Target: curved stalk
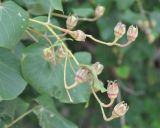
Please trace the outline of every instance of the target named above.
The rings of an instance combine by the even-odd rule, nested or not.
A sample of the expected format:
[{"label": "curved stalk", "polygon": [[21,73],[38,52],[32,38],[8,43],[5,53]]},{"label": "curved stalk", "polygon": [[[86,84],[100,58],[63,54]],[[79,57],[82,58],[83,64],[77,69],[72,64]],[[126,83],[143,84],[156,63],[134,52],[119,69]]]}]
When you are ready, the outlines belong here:
[{"label": "curved stalk", "polygon": [[67,88],[68,86],[67,87],[66,74],[66,68],[68,56],[67,55],[65,60],[64,67],[64,77],[63,75],[64,79],[64,86],[68,95],[71,102],[73,102],[73,101]]},{"label": "curved stalk", "polygon": [[80,65],[78,61],[72,53],[66,46],[65,44],[62,44],[63,46],[71,56],[75,62],[78,66]]},{"label": "curved stalk", "polygon": [[106,121],[110,121],[114,119],[112,116],[108,117],[106,117],[103,107],[100,105],[102,114],[103,115],[103,119]]},{"label": "curved stalk", "polygon": [[130,45],[132,42],[128,41],[126,41],[128,42],[124,44],[116,43],[114,45],[119,47],[124,48]]},{"label": "curved stalk", "polygon": [[29,114],[33,112],[34,108],[33,108],[29,110],[20,116],[16,119],[14,120],[9,124],[5,126],[5,128],[9,128],[15,124]]},{"label": "curved stalk", "polygon": [[[99,19],[98,17],[89,18],[83,17],[78,17],[78,20],[81,21],[86,21],[93,22]],[[58,17],[66,19],[69,17],[66,15],[61,14],[57,13],[52,13],[52,15]]]},{"label": "curved stalk", "polygon": [[103,103],[98,97],[93,88],[92,86],[91,89],[94,96],[100,105],[106,108],[111,106],[114,102],[114,98],[113,100],[112,98],[108,104]]},{"label": "curved stalk", "polygon": [[69,60],[70,66],[74,75],[76,74],[76,72],[74,68],[70,59]]},{"label": "curved stalk", "polygon": [[27,30],[26,29],[26,33],[37,43],[38,43],[38,39],[31,33]]},{"label": "curved stalk", "polygon": [[34,29],[30,28],[28,28],[28,30],[33,32],[38,35],[43,37],[48,43],[50,45],[52,45],[52,43],[50,39],[38,31]]},{"label": "curved stalk", "polygon": [[[96,42],[102,44],[109,46],[116,46],[124,48],[130,45],[132,42],[128,41],[127,43],[123,44],[118,43],[116,42],[120,39],[115,37],[114,41],[112,42],[108,42],[102,41],[93,37],[92,35],[86,34],[86,38],[87,37]],[[52,24],[48,24],[48,25],[47,24],[40,21],[34,20],[35,19],[30,19],[30,21],[36,22],[41,24],[47,26],[47,28],[51,30],[49,31],[53,31],[49,26],[50,26],[55,29],[59,30],[65,33],[72,35],[73,33],[73,31],[68,30],[57,26]],[[53,33],[54,32],[50,32],[59,40],[61,40],[59,36],[58,38],[55,34],[55,32]]]},{"label": "curved stalk", "polygon": [[71,85],[69,86],[67,85],[66,76],[66,69],[68,57],[68,55],[65,60],[64,67],[64,81],[65,89],[67,89],[68,90],[73,88],[77,86],[77,85],[79,83],[75,82]]},{"label": "curved stalk", "polygon": [[128,41],[126,42],[128,43],[122,44],[116,42],[120,39],[115,37],[114,41],[112,42],[107,42],[99,40],[95,38],[91,35],[86,35],[87,37],[96,42],[102,44],[109,46],[116,46],[124,48],[130,45],[132,42]]},{"label": "curved stalk", "polygon": [[115,38],[113,42],[107,42],[99,40],[95,38],[91,35],[87,35],[86,33],[86,37],[87,37],[96,42],[102,44],[109,46],[112,46],[116,44],[116,43],[119,39],[120,38]]},{"label": "curved stalk", "polygon": [[99,19],[98,17],[89,18],[83,17],[79,17],[78,20],[81,21],[86,21],[93,22]]}]

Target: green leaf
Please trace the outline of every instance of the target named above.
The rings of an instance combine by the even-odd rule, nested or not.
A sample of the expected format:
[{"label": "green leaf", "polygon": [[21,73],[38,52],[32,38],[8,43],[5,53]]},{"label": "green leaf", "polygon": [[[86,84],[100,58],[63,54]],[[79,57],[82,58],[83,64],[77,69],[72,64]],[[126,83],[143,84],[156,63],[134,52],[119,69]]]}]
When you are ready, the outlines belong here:
[{"label": "green leaf", "polygon": [[104,85],[102,81],[97,80],[96,83],[95,85],[94,83],[94,88],[97,90],[99,90],[103,93],[107,91],[106,87],[105,89],[104,86]]},{"label": "green leaf", "polygon": [[0,34],[0,47],[11,48],[9,49],[15,48],[16,44],[18,43],[28,24],[28,21],[29,17],[27,12],[23,10],[23,9],[13,2],[11,1],[7,1],[9,2],[5,2],[0,5],[0,27],[1,25]]},{"label": "green leaf", "polygon": [[117,8],[121,9],[122,10],[128,9],[134,2],[136,0],[115,0],[117,4]]},{"label": "green leaf", "polygon": [[55,10],[63,11],[62,2],[61,0],[50,0],[50,1],[52,4]]},{"label": "green leaf", "polygon": [[[91,56],[92,55],[87,52],[79,52],[74,54],[77,59],[81,62],[83,62],[87,64],[89,64],[90,63],[92,58]],[[85,59],[84,60],[84,58],[85,58]]]},{"label": "green leaf", "polygon": [[150,15],[151,21],[152,19],[155,23],[156,21],[156,28],[155,26],[154,31],[158,32],[159,34],[160,32],[160,23],[159,25],[160,17],[160,11],[157,10],[150,13]]},{"label": "green leaf", "polygon": [[19,43],[18,43],[15,49],[14,53],[16,57],[20,60],[22,58],[22,54],[23,50],[25,47],[25,45],[21,42]]},{"label": "green leaf", "polygon": [[25,81],[22,77],[20,71],[20,64],[18,59],[8,50],[1,48],[0,49],[0,100],[9,100],[15,98],[20,94],[21,94],[23,90],[24,90],[27,83]]},{"label": "green leaf", "polygon": [[95,11],[91,8],[78,8],[76,9],[72,9],[74,14],[78,16],[86,17],[92,15],[94,12]]},{"label": "green leaf", "polygon": [[130,72],[130,68],[127,66],[120,66],[122,67],[117,67],[115,70],[117,76],[121,78],[125,78],[124,79],[128,78]]},{"label": "green leaf", "polygon": [[131,24],[137,24],[139,20],[144,20],[145,18],[145,17],[141,15],[130,10],[126,10],[128,11],[124,11],[126,12],[120,16],[121,19]]},{"label": "green leaf", "polygon": [[[0,103],[0,117],[4,117],[7,116],[11,118],[13,120],[17,114],[19,117],[22,113],[26,111],[29,106],[29,104],[22,100],[23,99],[17,98],[16,99],[8,101],[4,101]],[[11,108],[12,106],[12,110]]]},{"label": "green leaf", "polygon": [[52,99],[46,96],[41,96],[36,99],[36,100],[39,104],[39,108],[38,106],[34,111],[34,112],[37,116],[39,120],[39,125],[43,128],[77,128],[77,126],[71,122],[67,120],[58,113],[55,107],[54,103]]},{"label": "green leaf", "polygon": [[[64,83],[63,79],[64,73],[64,60],[60,63],[53,67],[54,66],[45,61],[43,57],[43,49],[47,47],[46,45],[42,44],[38,43],[40,44],[35,44],[27,48],[24,52],[22,63],[22,70],[24,77],[30,84],[33,87],[40,93],[43,94],[47,94],[60,100],[61,102],[70,103],[70,101],[65,88],[64,87]],[[76,103],[87,102],[89,99],[90,95],[90,91],[91,91],[88,83],[83,83],[76,87],[77,88],[72,89],[69,91],[72,98],[75,104]],[[83,53],[76,53],[75,56],[80,63],[89,64],[91,60],[91,56],[87,53],[81,52]],[[67,66],[67,84],[69,85],[73,83],[74,82],[74,78],[75,76],[70,66],[70,64],[68,61]],[[78,71],[78,67],[72,59],[71,58],[71,62],[76,71],[77,69]]]},{"label": "green leaf", "polygon": [[61,11],[63,11],[62,2],[61,0],[26,0],[28,1],[24,1],[30,13],[38,15],[47,14],[49,13],[50,9],[54,10],[53,9]]}]

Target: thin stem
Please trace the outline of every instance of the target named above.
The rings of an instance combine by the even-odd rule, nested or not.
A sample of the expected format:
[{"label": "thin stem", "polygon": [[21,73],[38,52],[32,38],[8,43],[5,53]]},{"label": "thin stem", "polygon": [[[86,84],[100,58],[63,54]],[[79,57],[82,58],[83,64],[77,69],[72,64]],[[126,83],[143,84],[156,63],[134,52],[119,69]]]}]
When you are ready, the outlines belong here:
[{"label": "thin stem", "polygon": [[50,7],[48,15],[48,18],[47,23],[50,23],[52,12],[52,8]]},{"label": "thin stem", "polygon": [[[125,128],[124,127],[126,124],[125,116],[122,116],[120,119],[121,128]],[[118,103],[122,102],[121,91],[119,91],[117,99],[117,103]]]},{"label": "thin stem", "polygon": [[75,71],[72,63],[70,59],[69,60],[70,66],[72,70],[73,74],[76,74],[76,71]]},{"label": "thin stem", "polygon": [[141,0],[136,0],[137,2],[137,4],[141,14],[144,16],[145,16],[145,10],[143,9],[142,2]]},{"label": "thin stem", "polygon": [[114,119],[112,116],[108,117],[106,117],[103,107],[100,105],[102,114],[103,115],[103,119],[106,121],[110,121]]},{"label": "thin stem", "polygon": [[67,89],[68,90],[75,88],[77,86],[77,82],[74,82],[72,85],[64,87]]},{"label": "thin stem", "polygon": [[59,38],[60,36],[61,38],[66,36],[68,34],[66,33],[62,33],[64,34],[59,34]]},{"label": "thin stem", "polygon": [[37,40],[36,37],[30,33],[30,32],[26,30],[26,33],[36,42],[38,42],[38,38]]},{"label": "thin stem", "polygon": [[68,56],[67,55],[65,60],[64,67],[64,86],[68,95],[69,98],[72,103],[73,101],[67,88],[66,75],[66,70],[67,60]]},{"label": "thin stem", "polygon": [[99,19],[98,17],[89,18],[83,17],[79,17],[78,20],[81,21],[86,21],[93,22]]},{"label": "thin stem", "polygon": [[[60,27],[50,24],[46,24],[46,23],[32,19],[30,19],[30,21],[35,22],[44,26],[54,35],[57,39],[58,40],[61,42],[63,42],[59,36],[49,27],[51,26],[56,28],[60,30],[63,28],[61,28]],[[76,63],[78,66],[79,64],[79,62],[78,61],[71,52],[65,45],[66,44],[62,44],[64,47],[69,53],[73,59]],[[64,29],[64,31],[65,30],[67,29]],[[51,25],[49,26],[47,25]],[[71,30],[70,32],[72,32]],[[68,29],[68,31],[69,31],[69,30]],[[65,32],[66,32],[67,31],[65,31]]]},{"label": "thin stem", "polygon": [[71,56],[78,66],[80,65],[78,61],[72,53],[66,46],[65,44],[62,44],[63,46]]},{"label": "thin stem", "polygon": [[61,14],[57,13],[53,12],[55,13],[52,13],[52,15],[58,17],[66,19],[69,17],[66,15]]},{"label": "thin stem", "polygon": [[111,106],[114,102],[114,98],[113,100],[112,98],[108,104],[103,103],[98,97],[93,88],[92,86],[91,88],[92,92],[96,99],[100,105],[106,108]]},{"label": "thin stem", "polygon": [[87,37],[98,43],[103,44],[109,46],[117,46],[123,48],[124,48],[130,45],[132,42],[128,41],[127,43],[123,44],[118,43],[116,42],[120,39],[116,37],[115,38],[113,42],[107,42],[99,40],[95,38],[91,35],[86,35]]},{"label": "thin stem", "polygon": [[[62,43],[62,44],[64,47],[68,52],[76,63],[78,66],[79,64],[79,63],[72,53],[71,52],[66,46],[66,45]],[[52,34],[56,37],[58,41],[63,42],[59,36],[47,25],[45,25]]]},{"label": "thin stem", "polygon": [[77,86],[77,82],[75,81],[72,85],[68,86],[67,84],[66,77],[66,71],[67,67],[66,69],[67,65],[68,55],[65,60],[64,67],[64,81],[65,89],[69,90],[70,89],[71,89]]},{"label": "thin stem", "polygon": [[[78,17],[78,21],[86,21],[93,22],[99,19],[98,17],[89,18],[83,17]],[[52,13],[52,15],[58,17],[66,19],[69,17],[66,15],[61,14],[57,13]]]},{"label": "thin stem", "polygon": [[4,127],[7,128],[8,128],[12,126],[19,121],[29,114],[33,112],[34,108],[33,108],[29,110],[16,119],[14,120],[9,124]]},{"label": "thin stem", "polygon": [[[128,41],[127,43],[123,44],[118,43],[116,42],[120,39],[116,37],[115,38],[113,42],[107,42],[99,40],[95,38],[91,35],[86,34],[86,38],[87,37],[98,43],[103,44],[109,46],[116,46],[124,48],[130,45],[132,42]],[[36,22],[46,26],[51,32],[58,40],[61,40],[59,36],[57,35],[56,34],[49,26],[51,26],[51,27],[59,30],[66,33],[71,34],[74,32],[57,26],[52,24],[48,24],[48,25],[40,21],[34,20],[35,19],[30,19],[30,21]],[[71,55],[72,57],[74,56],[72,55]]]},{"label": "thin stem", "polygon": [[66,34],[71,34],[74,33],[70,30],[62,28],[58,26],[52,24],[48,24],[49,26],[60,31],[64,32]]},{"label": "thin stem", "polygon": [[86,37],[87,37],[98,43],[103,44],[108,46],[112,46],[116,44],[116,43],[119,39],[120,38],[115,38],[113,42],[106,42],[99,40],[95,38],[91,35],[87,35],[86,33]]},{"label": "thin stem", "polygon": [[27,29],[29,30],[40,36],[41,36],[47,41],[49,45],[53,45],[50,39],[35,29],[29,28]]},{"label": "thin stem", "polygon": [[128,41],[128,42],[124,44],[116,43],[114,45],[119,47],[124,48],[130,45],[132,42]]},{"label": "thin stem", "polygon": [[[66,46],[65,44],[62,44],[64,47],[68,52],[76,63],[78,66],[79,64],[79,63],[72,53],[71,52]],[[50,31],[57,39],[57,40],[62,41],[60,37],[48,26],[47,27]]]}]

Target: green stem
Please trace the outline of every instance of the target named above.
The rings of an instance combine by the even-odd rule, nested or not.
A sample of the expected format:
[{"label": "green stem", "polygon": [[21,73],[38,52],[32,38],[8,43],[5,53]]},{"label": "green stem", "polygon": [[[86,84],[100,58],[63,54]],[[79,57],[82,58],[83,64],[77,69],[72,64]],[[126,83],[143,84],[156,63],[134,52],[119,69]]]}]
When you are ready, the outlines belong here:
[{"label": "green stem", "polygon": [[107,104],[103,103],[98,97],[93,88],[92,86],[91,88],[92,92],[97,101],[100,105],[101,106],[105,107],[105,108],[109,107],[114,103],[114,99],[111,99],[109,103]]},{"label": "green stem", "polygon": [[69,98],[71,102],[73,102],[72,98],[67,88],[68,86],[67,87],[66,74],[66,68],[67,64],[68,54],[65,59],[64,68],[64,77],[63,75],[64,79],[64,86],[68,95]]},{"label": "green stem", "polygon": [[[30,19],[30,21],[38,23],[42,25],[43,25],[48,28],[48,30],[58,39],[56,40],[60,40],[61,42],[61,38],[52,30],[53,29],[51,28],[56,29],[69,34],[72,35],[73,33],[73,31],[68,30],[57,26],[52,24],[47,24],[43,22],[32,19]],[[131,44],[133,42],[128,41],[127,43],[123,44],[118,43],[116,42],[120,39],[116,37],[115,38],[113,42],[108,42],[102,41],[93,37],[92,35],[86,34],[86,38],[87,37],[96,42],[102,44],[109,46],[116,46],[124,48]],[[71,55],[72,57],[75,61],[75,56],[74,58],[72,53]],[[70,53],[70,50],[67,51]],[[78,64],[76,61],[75,62]]]},{"label": "green stem", "polygon": [[145,16],[145,12],[142,5],[142,1],[140,0],[136,0],[137,2],[137,4],[141,14],[144,16]]},{"label": "green stem", "polygon": [[[77,65],[79,65],[79,63],[78,61],[71,52],[66,46],[63,42],[60,37],[54,32],[51,27],[58,29],[58,30],[66,30],[66,29],[64,29],[59,27],[51,24],[46,24],[47,23],[41,22],[41,21],[37,21],[38,20],[30,19],[30,21],[40,24],[44,26],[53,34],[53,36],[55,36],[57,38],[58,41],[62,42],[62,44],[64,47],[68,51],[72,58],[73,58],[73,60],[76,62]],[[72,32],[72,31],[69,31],[69,32]],[[50,27],[50,26],[52,26]],[[67,30],[68,31],[68,30]],[[65,32],[66,32],[66,31]]]},{"label": "green stem", "polygon": [[108,117],[106,117],[103,107],[100,105],[102,114],[105,121],[110,121],[114,119],[112,116]]},{"label": "green stem", "polygon": [[128,43],[122,44],[116,42],[120,39],[116,37],[115,38],[113,42],[107,42],[99,40],[95,38],[91,35],[87,35],[85,36],[96,42],[102,44],[109,46],[117,46],[123,48],[124,48],[130,45],[132,42],[128,41],[126,42]]},{"label": "green stem", "polygon": [[9,124],[4,127],[7,128],[8,128],[12,126],[22,119],[29,114],[33,112],[34,108],[33,108],[29,110],[20,116],[16,119],[14,120]]},{"label": "green stem", "polygon": [[119,39],[120,38],[115,38],[113,42],[106,42],[99,40],[95,38],[91,35],[86,35],[87,37],[96,42],[102,44],[109,46],[112,46],[116,44],[116,43]]},{"label": "green stem", "polygon": [[[78,17],[78,20],[81,21],[86,21],[93,22],[99,19],[98,17],[89,18],[85,17]],[[62,14],[56,13],[52,13],[52,15],[58,17],[62,18],[67,19],[69,16]]]}]

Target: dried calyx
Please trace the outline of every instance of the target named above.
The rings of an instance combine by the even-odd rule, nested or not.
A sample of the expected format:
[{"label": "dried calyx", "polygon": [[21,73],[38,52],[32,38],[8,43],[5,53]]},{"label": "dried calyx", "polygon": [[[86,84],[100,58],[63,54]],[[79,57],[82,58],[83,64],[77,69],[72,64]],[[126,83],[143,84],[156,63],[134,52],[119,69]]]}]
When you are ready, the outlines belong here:
[{"label": "dried calyx", "polygon": [[114,33],[115,37],[120,38],[125,34],[126,30],[126,25],[121,22],[118,22],[114,29]]},{"label": "dried calyx", "polygon": [[95,10],[95,17],[98,18],[102,17],[104,15],[105,9],[103,6],[99,5],[98,5]]},{"label": "dried calyx", "polygon": [[101,73],[104,68],[104,66],[99,62],[94,63],[91,67],[92,67],[92,68],[96,73],[98,75]]},{"label": "dried calyx", "polygon": [[77,17],[73,15],[72,15],[68,17],[66,21],[66,23],[67,29],[71,30],[76,26],[78,21],[78,17]]},{"label": "dried calyx", "polygon": [[56,54],[58,58],[65,58],[67,53],[66,54],[65,48],[61,45],[58,49]]},{"label": "dried calyx", "polygon": [[75,80],[78,84],[86,82],[89,80],[90,73],[88,69],[83,68],[79,68],[77,72],[76,73]]},{"label": "dried calyx", "polygon": [[83,31],[79,30],[75,30],[77,31],[73,31],[72,33],[69,34],[77,41],[85,41],[86,37],[86,35]]},{"label": "dried calyx", "polygon": [[[131,42],[135,41],[136,37],[137,39],[138,33],[138,27],[136,26],[135,28],[132,24],[131,27],[130,25],[127,31],[127,36],[128,42],[125,44],[116,44],[122,47],[125,47],[129,45],[130,43],[131,45]],[[117,41],[118,40],[126,33],[126,25],[121,22],[118,22],[114,29],[114,33],[116,41],[115,44]]]},{"label": "dried calyx", "polygon": [[43,51],[44,59],[49,62],[53,64],[56,64],[55,58],[55,54],[53,46],[52,48],[50,47],[48,48],[43,49]]},{"label": "dried calyx", "polygon": [[138,27],[136,25],[136,27],[132,25],[128,28],[127,35],[128,41],[131,42],[135,41],[136,37],[137,39],[138,33]]},{"label": "dried calyx", "polygon": [[125,103],[123,100],[122,102],[118,103],[114,108],[112,112],[112,118],[117,118],[125,115],[129,108],[130,107],[126,104],[128,103]]},{"label": "dried calyx", "polygon": [[117,82],[118,81],[108,81],[107,92],[108,96],[110,99],[114,99],[117,98],[119,91],[119,86]]}]

